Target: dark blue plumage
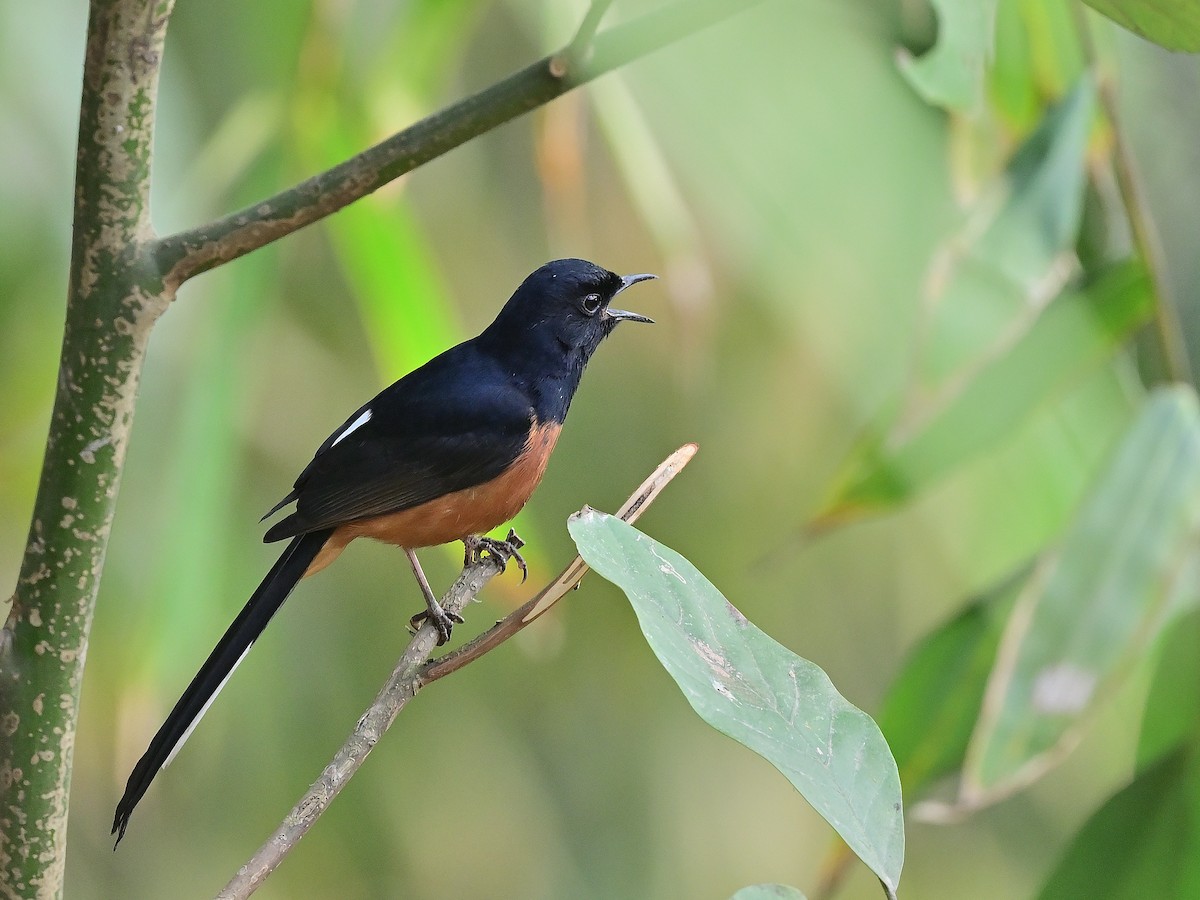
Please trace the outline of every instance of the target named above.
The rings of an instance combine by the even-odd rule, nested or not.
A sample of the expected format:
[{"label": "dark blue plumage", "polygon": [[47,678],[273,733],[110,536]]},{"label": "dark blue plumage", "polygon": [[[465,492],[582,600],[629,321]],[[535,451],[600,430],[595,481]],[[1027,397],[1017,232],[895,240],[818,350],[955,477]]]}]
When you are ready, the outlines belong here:
[{"label": "dark blue plumage", "polygon": [[528,276],[481,335],[453,347],[397,381],[351,415],[321,445],[288,494],[267,516],[295,501],[296,510],[266,531],[265,541],[292,540],[213,651],[138,761],[117,807],[113,828],[119,843],[133,811],[158,771],[171,759],[232,672],[301,578],[326,566],[356,537],[370,537],[403,547],[426,596],[427,617],[437,626],[441,643],[448,639],[453,622],[428,590],[413,548],[459,540],[471,541],[514,516],[538,485],[588,360],[620,320],[651,321],[608,305],[619,292],[654,275],[619,276],[583,259],[554,260]]}]

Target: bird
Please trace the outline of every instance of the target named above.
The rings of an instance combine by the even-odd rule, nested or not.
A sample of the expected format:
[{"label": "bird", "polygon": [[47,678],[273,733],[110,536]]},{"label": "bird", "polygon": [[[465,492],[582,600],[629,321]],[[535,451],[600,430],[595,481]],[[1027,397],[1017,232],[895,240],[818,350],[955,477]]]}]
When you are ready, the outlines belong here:
[{"label": "bird", "polygon": [[325,439],[286,495],[263,517],[263,521],[294,502],[294,510],[266,530],[264,542],[289,542],[190,683],[132,771],[115,813],[112,831],[119,845],[133,812],[159,771],[171,762],[215,698],[299,581],[330,565],[353,539],[363,536],[403,548],[427,606],[411,620],[414,627],[426,618],[437,628],[439,646],[449,640],[453,625],[463,620],[442,610],[420,567],[415,549],[462,540],[468,558],[490,552],[503,564],[514,557],[524,570],[519,539],[510,531],[507,542],[485,537],[484,533],[510,520],[525,504],[541,480],[588,361],[604,339],[623,321],[653,323],[649,317],[610,306],[614,298],[631,286],[657,277],[647,273],[622,276],[583,259],[556,259],[529,274],[482,333],[447,350],[400,378],[358,409]]}]

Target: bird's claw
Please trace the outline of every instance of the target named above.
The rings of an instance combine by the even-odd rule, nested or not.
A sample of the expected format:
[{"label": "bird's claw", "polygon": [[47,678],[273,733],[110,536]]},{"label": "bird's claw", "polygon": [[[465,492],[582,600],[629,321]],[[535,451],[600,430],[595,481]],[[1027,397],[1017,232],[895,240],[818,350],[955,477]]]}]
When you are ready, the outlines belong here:
[{"label": "bird's claw", "polygon": [[503,573],[509,560],[515,562],[522,573],[522,585],[527,579],[528,574],[526,562],[519,551],[526,544],[511,528],[505,539],[501,540],[484,536],[471,536],[464,539],[465,553],[464,566],[482,561],[484,553],[499,561]]},{"label": "bird's claw", "polygon": [[425,622],[432,622],[438,633],[437,645],[442,646],[449,641],[453,626],[464,622],[464,618],[457,613],[447,612],[438,604],[434,603],[432,607],[423,610],[412,616],[409,622],[409,630],[415,634]]}]

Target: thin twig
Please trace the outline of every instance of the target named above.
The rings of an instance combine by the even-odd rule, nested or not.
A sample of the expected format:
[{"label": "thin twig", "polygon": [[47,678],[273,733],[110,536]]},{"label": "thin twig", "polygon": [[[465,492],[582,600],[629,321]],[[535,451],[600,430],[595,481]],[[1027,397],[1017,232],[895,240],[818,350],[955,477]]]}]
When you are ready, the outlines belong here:
[{"label": "thin twig", "polygon": [[557,77],[563,77],[572,69],[584,64],[591,51],[592,44],[602,18],[611,4],[612,0],[593,0],[576,34],[565,48],[551,58],[550,64],[551,72]]},{"label": "thin twig", "polygon": [[[576,587],[589,569],[580,556],[576,556],[555,579],[524,604],[516,609],[486,632],[457,649],[429,662],[420,673],[421,686],[428,684],[465,666],[510,638],[543,614]],[[698,449],[697,444],[689,443],[676,451],[661,464],[630,497],[617,513],[618,517],[629,523],[635,522],[645,508],[692,458]]]},{"label": "thin twig", "polygon": [[1193,383],[1193,377],[1178,310],[1178,303],[1167,272],[1165,256],[1157,226],[1150,211],[1137,171],[1136,164],[1122,125],[1111,67],[1103,63],[1093,37],[1088,13],[1079,2],[1073,4],[1080,44],[1089,68],[1094,72],[1099,100],[1111,127],[1114,142],[1113,163],[1118,188],[1125,208],[1133,239],[1153,286],[1156,331],[1168,374],[1173,381]]},{"label": "thin twig", "polygon": [[[481,637],[437,662],[452,661],[441,666],[433,677],[422,666],[436,646],[437,630],[428,620],[410,641],[388,679],[336,755],[272,835],[219,893],[218,900],[250,897],[330,805],[404,707],[425,684],[459,668],[503,642],[549,608],[571,589],[588,569],[578,557],[563,573],[529,602]],[[620,517],[633,522],[696,452],[696,444],[687,444],[666,459],[621,508]],[[459,614],[489,580],[502,571],[499,561],[489,556],[467,566],[440,602],[445,612]],[[517,617],[519,624],[480,645],[482,638],[489,638],[506,622]],[[469,654],[464,651],[476,644],[480,647]],[[566,578],[572,579],[559,591]]]},{"label": "thin twig", "polygon": [[680,0],[628,23],[609,29],[591,39],[586,28],[594,16],[596,25],[608,2],[597,0],[571,44],[588,51],[583,62],[562,67],[562,53],[543,58],[515,74],[416,123],[346,161],[256,204],[204,225],[160,239],[153,244],[153,256],[171,294],[189,278],[244,255],[327,216],[446,152],[591,80],[756,4],[762,0]]}]

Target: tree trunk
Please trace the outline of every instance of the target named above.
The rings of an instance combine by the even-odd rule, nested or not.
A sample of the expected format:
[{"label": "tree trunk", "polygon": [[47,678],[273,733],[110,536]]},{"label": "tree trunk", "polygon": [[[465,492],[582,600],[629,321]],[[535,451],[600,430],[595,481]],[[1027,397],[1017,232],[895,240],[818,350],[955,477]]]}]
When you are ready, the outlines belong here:
[{"label": "tree trunk", "polygon": [[81,680],[93,610],[133,415],[135,397],[150,326],[171,300],[144,249],[152,237],[148,209],[149,177],[158,73],[171,0],[104,0],[92,3],[88,27],[77,156],[72,255],[62,355],[43,468],[19,580],[0,646],[0,736],[0,781],[6,796],[0,812],[0,886],[7,897],[52,897],[62,895],[69,786]]}]

